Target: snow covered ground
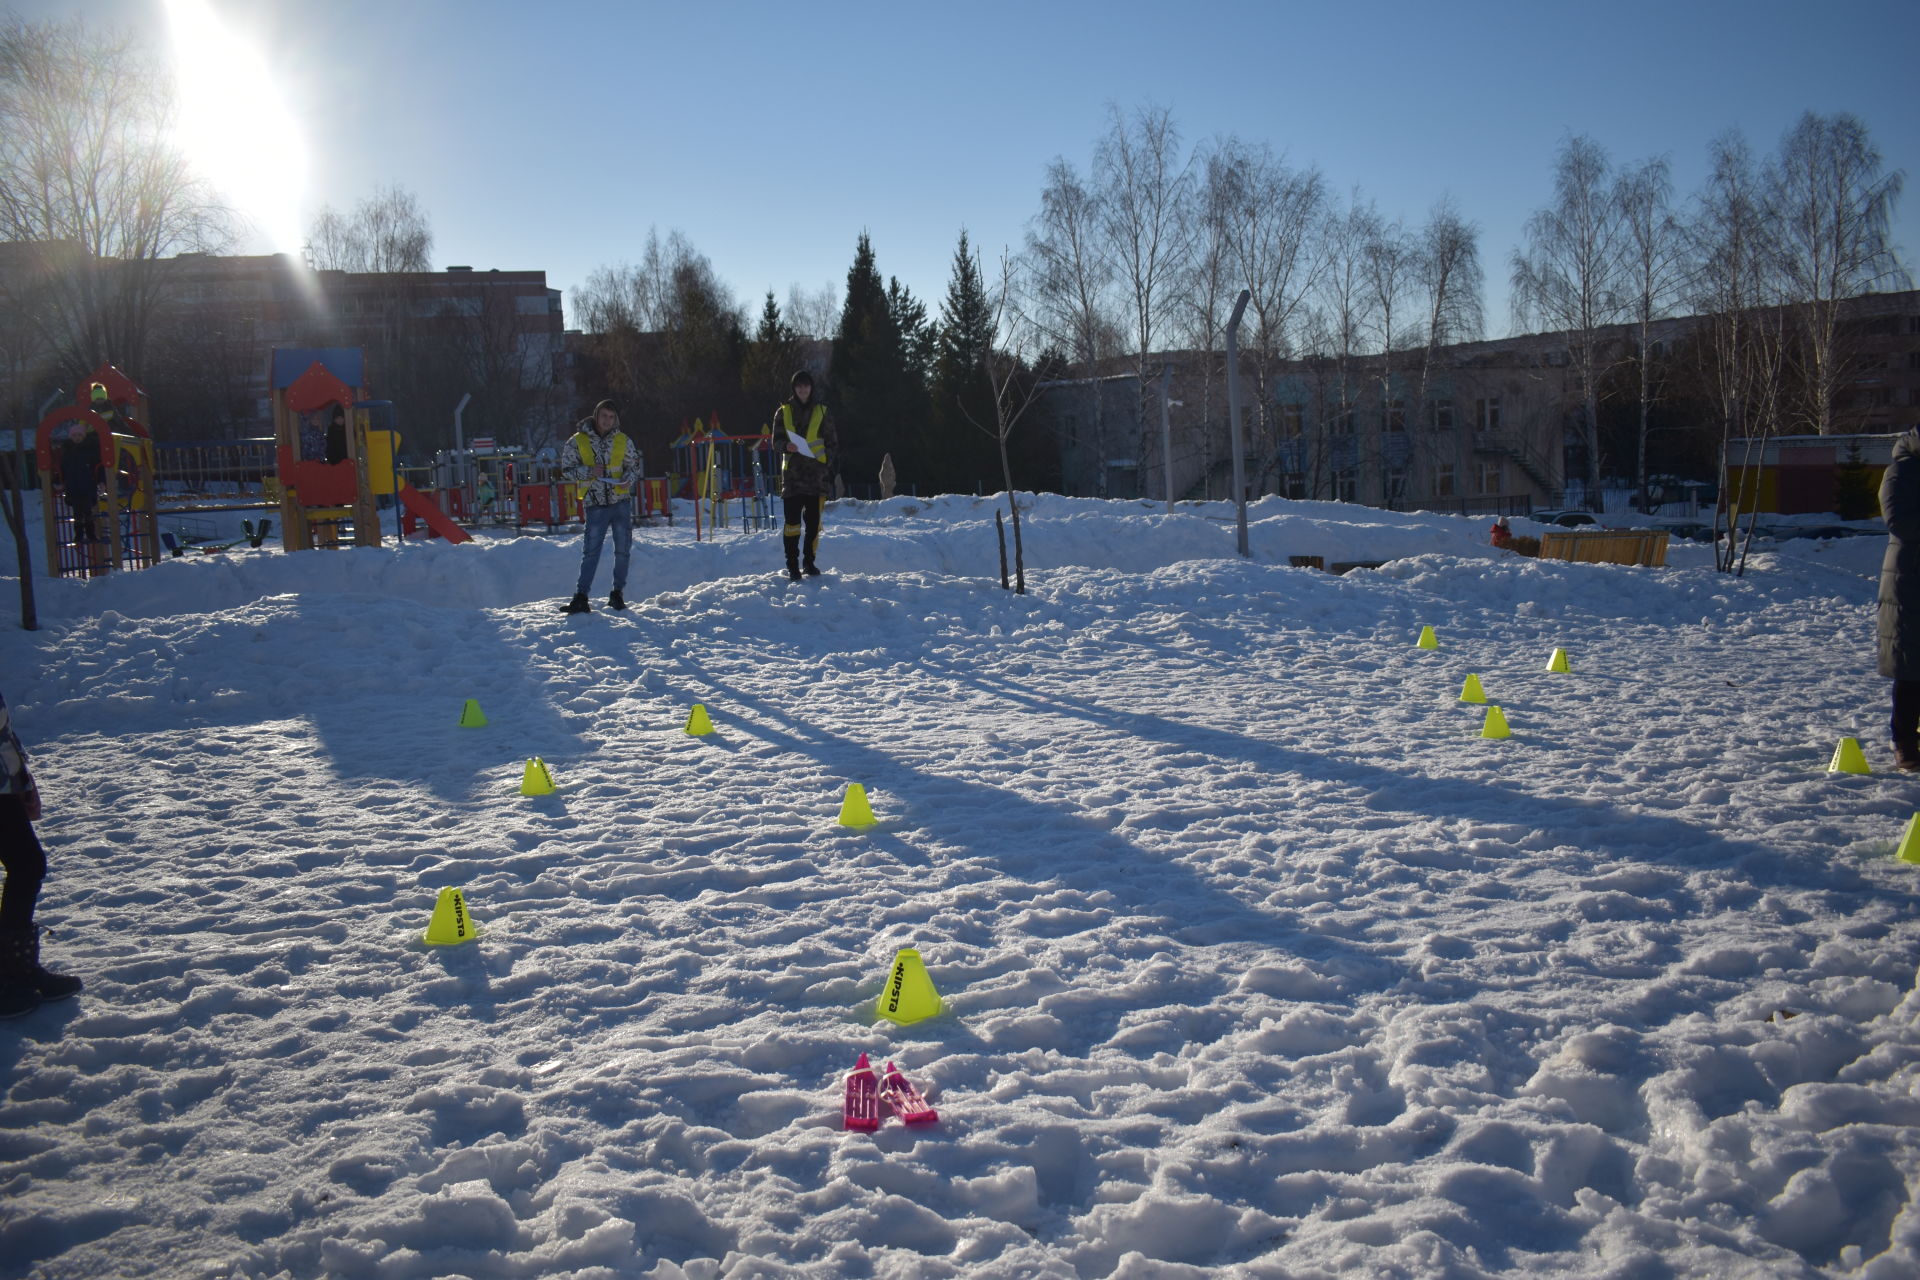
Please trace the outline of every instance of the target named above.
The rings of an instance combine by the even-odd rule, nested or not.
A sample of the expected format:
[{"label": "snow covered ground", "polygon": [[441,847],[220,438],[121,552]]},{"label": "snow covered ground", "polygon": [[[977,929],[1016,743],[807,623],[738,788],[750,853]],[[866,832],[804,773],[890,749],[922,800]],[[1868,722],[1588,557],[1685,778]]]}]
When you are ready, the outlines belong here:
[{"label": "snow covered ground", "polygon": [[[1878,539],[1783,544],[1738,581],[1712,572],[1706,547],[1676,546],[1669,570],[1544,563],[1491,554],[1479,521],[1270,500],[1253,509],[1252,562],[1235,558],[1229,511],[1043,498],[1026,519],[1032,595],[999,590],[990,499],[840,503],[829,511],[823,583],[785,584],[771,534],[643,532],[625,615],[558,616],[578,563],[578,537],[289,555],[243,549],[89,583],[39,581],[42,631],[0,630],[0,679],[47,792],[46,958],[88,980],[85,996],[0,1028],[0,1275],[47,1277],[1449,1276],[1913,1276],[1920,1268],[1920,869],[1892,859],[1920,781],[1891,771],[1871,647]],[[860,1051],[901,1063],[941,1111],[937,1127],[843,1133],[838,1082]],[[910,944],[925,956],[948,1012],[904,1029],[873,1015],[889,959]],[[420,944],[437,889],[461,886],[484,936],[456,949]],[[1496,742],[1455,695],[1474,672],[1514,729]],[[862,832],[835,823],[845,785],[865,784],[881,823]],[[1878,773],[1828,776],[1839,737],[1858,736]],[[1288,555],[1392,562],[1342,577],[1286,567]],[[521,798],[522,763],[546,759],[559,793]],[[698,701],[719,732],[681,732]],[[468,697],[490,724],[455,726]]]}]

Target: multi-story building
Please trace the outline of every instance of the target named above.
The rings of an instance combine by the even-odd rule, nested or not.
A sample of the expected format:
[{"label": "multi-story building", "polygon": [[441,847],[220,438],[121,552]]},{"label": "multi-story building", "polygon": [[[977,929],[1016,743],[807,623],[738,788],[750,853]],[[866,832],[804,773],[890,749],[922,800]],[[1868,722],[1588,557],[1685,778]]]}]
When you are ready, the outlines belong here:
[{"label": "multi-story building", "polygon": [[[267,385],[269,352],[276,347],[358,346],[366,350],[370,391],[397,404],[410,453],[451,445],[453,414],[463,395],[472,395],[463,417],[467,435],[486,434],[536,447],[551,440],[574,409],[565,353],[561,291],[547,287],[544,271],[477,271],[461,265],[437,272],[369,273],[311,270],[291,255],[239,256],[185,254],[159,262],[158,303],[140,368],[128,368],[150,391],[157,440],[227,440],[272,434]],[[104,351],[101,359],[125,359]]]},{"label": "multi-story building", "polygon": [[[1567,335],[1547,333],[1385,354],[1269,359],[1243,350],[1238,363],[1249,491],[1388,507],[1503,513],[1598,499],[1584,493],[1588,444],[1579,376]],[[1134,359],[1116,358],[1043,385],[1039,414],[1060,447],[1065,488],[1071,493],[1160,498],[1168,492],[1159,376],[1168,369],[1173,495],[1178,498],[1227,497],[1232,485],[1223,358],[1220,353],[1180,351],[1150,356],[1144,393]],[[1920,291],[1865,295],[1846,304],[1838,342],[1842,384],[1832,411],[1834,431],[1881,434],[1920,423]],[[1647,347],[1667,419],[1663,432],[1693,432],[1717,444],[1723,432],[1699,388],[1708,316],[1658,320],[1649,329]],[[1596,350],[1603,352],[1602,452],[1609,478],[1625,487],[1636,468],[1630,451],[1604,442],[1636,413],[1638,327],[1621,324],[1598,331]],[[1796,330],[1786,322],[1777,378],[1784,384],[1796,378]],[[1774,430],[1795,430],[1792,387],[1781,386]]]}]

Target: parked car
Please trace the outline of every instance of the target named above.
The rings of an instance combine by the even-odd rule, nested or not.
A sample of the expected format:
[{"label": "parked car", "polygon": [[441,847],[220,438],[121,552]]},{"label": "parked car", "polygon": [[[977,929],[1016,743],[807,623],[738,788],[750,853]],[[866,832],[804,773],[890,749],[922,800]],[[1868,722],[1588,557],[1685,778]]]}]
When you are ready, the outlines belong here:
[{"label": "parked car", "polygon": [[1598,523],[1595,517],[1589,512],[1570,509],[1534,511],[1529,518],[1538,522],[1558,525],[1562,527],[1571,528],[1594,525]]}]

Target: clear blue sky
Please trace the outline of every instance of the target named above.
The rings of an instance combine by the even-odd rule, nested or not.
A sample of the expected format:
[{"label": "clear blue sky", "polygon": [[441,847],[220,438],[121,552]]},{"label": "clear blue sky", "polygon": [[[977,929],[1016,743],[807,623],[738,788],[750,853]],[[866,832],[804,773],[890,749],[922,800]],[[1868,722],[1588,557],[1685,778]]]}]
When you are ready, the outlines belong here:
[{"label": "clear blue sky", "polygon": [[[1910,61],[1920,39],[1920,0],[1617,0],[1604,6],[1521,3],[973,3],[967,5],[516,3],[505,0],[193,0],[210,7],[267,60],[266,73],[310,151],[310,190],[281,203],[305,221],[323,200],[343,209],[387,182],[412,188],[432,217],[436,263],[547,271],[550,284],[571,290],[597,265],[637,259],[649,227],[682,230],[753,310],[766,288],[842,286],[859,232],[870,231],[883,275],[896,275],[937,308],[961,226],[992,256],[1021,240],[1049,160],[1062,155],[1085,168],[1109,103],[1167,105],[1190,142],[1231,132],[1320,167],[1337,190],[1360,186],[1386,213],[1415,223],[1445,193],[1481,228],[1491,334],[1505,333],[1507,263],[1528,214],[1548,197],[1553,156],[1568,133],[1590,133],[1620,162],[1667,153],[1682,196],[1700,183],[1709,139],[1735,125],[1764,153],[1804,109],[1861,115],[1888,163],[1915,183],[1901,204],[1895,236],[1911,266],[1920,250],[1920,126]],[[26,19],[77,16],[150,34],[157,75],[173,70],[163,0],[11,0]],[[205,71],[238,120],[255,115],[248,93]],[[258,183],[275,183],[275,155],[248,166]]]}]

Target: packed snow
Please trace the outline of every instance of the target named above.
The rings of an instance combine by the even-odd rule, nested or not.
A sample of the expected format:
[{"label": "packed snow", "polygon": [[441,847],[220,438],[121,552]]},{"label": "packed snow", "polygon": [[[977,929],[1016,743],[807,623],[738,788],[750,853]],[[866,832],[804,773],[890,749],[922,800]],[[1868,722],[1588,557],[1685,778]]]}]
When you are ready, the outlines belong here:
[{"label": "packed snow", "polygon": [[[1000,589],[993,498],[832,504],[816,582],[786,583],[772,531],[640,530],[625,614],[559,615],[578,565],[579,534],[287,555],[243,547],[88,582],[36,580],[43,629],[0,631],[0,680],[46,793],[45,960],[88,981],[82,997],[0,1026],[0,1275],[43,1277],[721,1277],[1912,1276],[1920,1272],[1920,868],[1894,858],[1920,783],[1891,769],[1872,647],[1879,537],[1778,544],[1738,579],[1713,571],[1708,548],[1677,544],[1665,570],[1533,561],[1490,550],[1479,520],[1263,500],[1239,559],[1230,508],[1026,498],[1027,596]],[[840,1082],[859,1053],[899,1063],[940,1112],[936,1125],[843,1131]],[[946,1011],[904,1028],[875,1016],[883,978],[900,947],[923,955]],[[482,936],[457,947],[422,944],[437,890],[459,886]],[[1478,675],[1513,736],[1482,739],[1484,708],[1457,701],[1465,676]],[[1858,737],[1876,773],[1828,774],[1840,737]],[[840,826],[841,795],[862,783],[879,825]],[[522,797],[524,762],[539,755],[559,791]],[[1336,576],[1287,563],[1301,555],[1382,565]],[[717,732],[682,731],[697,702]],[[458,727],[467,698],[489,723]]]}]

